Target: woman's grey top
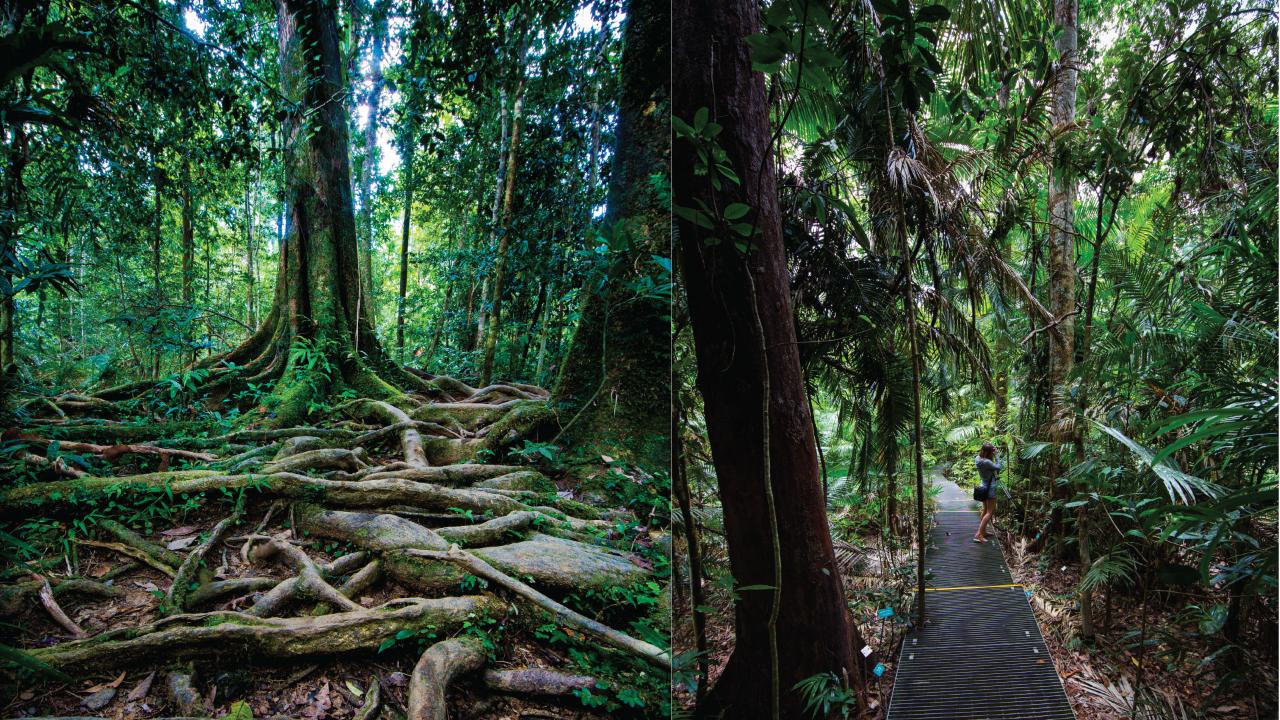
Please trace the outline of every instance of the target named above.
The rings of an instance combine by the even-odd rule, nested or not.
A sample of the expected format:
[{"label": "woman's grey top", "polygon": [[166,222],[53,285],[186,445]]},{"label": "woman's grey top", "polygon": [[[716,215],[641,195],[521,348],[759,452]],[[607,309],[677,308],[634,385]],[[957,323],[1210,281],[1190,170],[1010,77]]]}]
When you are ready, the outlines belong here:
[{"label": "woman's grey top", "polygon": [[1002,466],[998,459],[989,459],[982,457],[977,457],[976,462],[977,470],[984,485],[990,485],[994,483]]}]

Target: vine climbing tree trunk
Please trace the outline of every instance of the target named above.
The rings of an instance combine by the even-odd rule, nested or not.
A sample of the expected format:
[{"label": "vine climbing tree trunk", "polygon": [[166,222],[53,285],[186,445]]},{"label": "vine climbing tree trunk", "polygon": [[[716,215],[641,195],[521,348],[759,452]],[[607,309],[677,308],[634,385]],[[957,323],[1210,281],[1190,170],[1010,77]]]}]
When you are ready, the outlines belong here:
[{"label": "vine climbing tree trunk", "polygon": [[678,208],[725,208],[738,201],[751,207],[743,220],[758,229],[749,253],[740,252],[732,242],[709,243],[712,233],[682,215],[678,221],[683,273],[698,360],[698,386],[704,400],[707,429],[720,490],[733,579],[743,590],[735,609],[735,646],[720,677],[696,712],[699,717],[805,717],[803,700],[791,688],[802,679],[828,672],[842,678],[862,677],[861,639],[850,621],[829,533],[795,335],[774,172],[770,156],[770,123],[762,75],[753,70],[746,38],[758,32],[759,8],[753,0],[735,0],[719,3],[673,4],[673,116],[692,123],[696,111],[709,105],[709,120],[724,127],[716,139],[742,185],[725,181],[717,192],[694,165],[697,154],[690,140],[678,138],[673,154],[673,202]]}]

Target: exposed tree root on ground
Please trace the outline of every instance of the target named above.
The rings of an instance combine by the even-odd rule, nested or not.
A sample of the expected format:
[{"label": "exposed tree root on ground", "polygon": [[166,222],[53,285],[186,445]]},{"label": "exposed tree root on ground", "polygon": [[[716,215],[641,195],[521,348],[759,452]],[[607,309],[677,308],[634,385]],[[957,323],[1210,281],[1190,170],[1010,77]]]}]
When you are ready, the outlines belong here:
[{"label": "exposed tree root on ground", "polygon": [[[135,687],[99,683],[83,701],[64,686],[37,685],[0,696],[4,715],[62,712],[138,717],[219,715],[243,697],[259,717],[323,705],[321,717],[401,717],[446,720],[455,694],[475,700],[466,717],[480,717],[503,702],[550,708],[564,717],[593,717],[573,695],[603,686],[576,667],[554,668],[565,656],[531,638],[548,633],[610,647],[664,678],[671,661],[667,652],[600,620],[628,613],[565,606],[649,581],[649,565],[609,542],[615,514],[572,500],[547,476],[527,466],[476,463],[477,452],[505,448],[548,414],[546,390],[513,383],[474,388],[455,379],[414,374],[416,383],[433,390],[400,398],[352,400],[329,411],[330,421],[295,427],[224,429],[197,423],[146,424],[117,421],[131,385],[93,397],[62,396],[32,407],[54,412],[14,434],[29,450],[14,457],[36,481],[0,489],[0,518],[11,533],[39,518],[50,527],[80,528],[62,543],[64,554],[48,564],[31,557],[30,570],[0,584],[0,612],[33,622],[5,642],[26,650],[29,659],[90,683],[106,673],[146,680]],[[86,468],[56,472],[46,453],[55,441],[62,450],[96,457]],[[338,679],[347,658],[379,666],[375,681]],[[283,680],[233,679],[250,668],[294,668]]]}]

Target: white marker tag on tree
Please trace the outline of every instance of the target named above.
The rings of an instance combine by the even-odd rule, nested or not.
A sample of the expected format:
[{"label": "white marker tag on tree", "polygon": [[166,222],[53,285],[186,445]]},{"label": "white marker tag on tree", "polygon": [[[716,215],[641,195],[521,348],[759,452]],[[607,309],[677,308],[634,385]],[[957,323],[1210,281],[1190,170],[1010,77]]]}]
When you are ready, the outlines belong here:
[{"label": "white marker tag on tree", "polygon": [[872,649],[868,646],[864,646],[861,651],[862,655],[865,657],[869,657],[872,653]]}]

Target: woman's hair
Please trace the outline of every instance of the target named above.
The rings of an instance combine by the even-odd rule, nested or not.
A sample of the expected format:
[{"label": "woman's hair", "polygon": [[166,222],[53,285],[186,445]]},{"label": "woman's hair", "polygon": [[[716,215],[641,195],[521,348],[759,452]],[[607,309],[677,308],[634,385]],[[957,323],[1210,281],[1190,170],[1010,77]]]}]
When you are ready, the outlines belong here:
[{"label": "woman's hair", "polygon": [[990,459],[994,457],[996,448],[990,443],[984,443],[979,452],[979,457]]}]

